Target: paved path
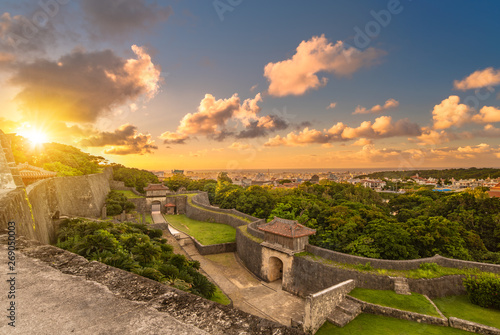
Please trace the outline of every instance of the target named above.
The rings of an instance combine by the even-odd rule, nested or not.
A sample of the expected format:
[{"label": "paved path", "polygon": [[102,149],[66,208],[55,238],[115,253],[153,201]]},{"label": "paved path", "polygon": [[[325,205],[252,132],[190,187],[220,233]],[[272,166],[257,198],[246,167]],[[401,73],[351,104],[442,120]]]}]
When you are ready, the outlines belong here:
[{"label": "paved path", "polygon": [[181,232],[178,241],[185,253],[195,260],[200,262],[202,270],[230,297],[233,302],[234,307],[246,312],[275,321],[287,326],[291,326],[291,319],[298,320],[302,320],[305,307],[305,300],[282,290],[281,287],[281,281],[276,281],[272,283],[267,283],[262,281],[257,278],[238,262],[237,257],[235,253],[228,253],[204,256],[200,255],[189,237],[185,234]]},{"label": "paved path", "polygon": [[154,224],[165,223],[167,223],[166,222],[161,212],[157,211],[154,211],[150,214],[152,215],[152,219]]}]

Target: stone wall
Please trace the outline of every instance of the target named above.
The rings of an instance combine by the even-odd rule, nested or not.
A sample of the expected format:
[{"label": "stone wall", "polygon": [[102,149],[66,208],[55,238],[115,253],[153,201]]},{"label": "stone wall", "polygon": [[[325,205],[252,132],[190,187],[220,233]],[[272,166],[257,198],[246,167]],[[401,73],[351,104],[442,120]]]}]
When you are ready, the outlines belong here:
[{"label": "stone wall", "polygon": [[2,210],[0,214],[0,230],[6,228],[9,221],[15,221],[19,234],[46,244],[55,242],[55,230],[54,221],[59,215],[90,217],[100,217],[102,208],[109,190],[109,181],[111,177],[112,169],[106,169],[103,173],[99,174],[45,179],[30,185],[25,189],[20,188],[3,194],[0,199],[0,206]]},{"label": "stone wall", "polygon": [[149,213],[151,212],[151,208],[148,208],[147,201],[146,203],[146,198],[130,198],[127,200],[135,204],[135,211],[137,211],[139,213]]},{"label": "stone wall", "polygon": [[356,287],[360,287],[369,289],[384,290],[393,290],[394,286],[393,281],[387,276],[380,276],[353,270],[330,266],[317,261],[310,260],[304,257],[294,256],[292,271],[292,275],[293,281],[291,286],[286,290],[300,296],[305,297],[310,294],[314,293],[348,280],[352,278],[355,282]]},{"label": "stone wall", "polygon": [[224,253],[231,252],[236,252],[237,248],[235,242],[226,243],[210,245],[204,245],[202,244],[197,240],[195,238],[191,237],[195,246],[200,254],[203,255],[207,255]]},{"label": "stone wall", "polygon": [[262,247],[258,241],[253,240],[247,236],[245,234],[242,230],[245,227],[236,228],[236,235],[237,253],[239,258],[243,263],[247,269],[260,278],[263,279],[261,272],[262,260]]},{"label": "stone wall", "polygon": [[328,259],[336,262],[350,264],[364,264],[368,263],[373,267],[379,269],[410,270],[419,268],[420,264],[425,263],[435,263],[441,266],[456,268],[477,268],[483,271],[496,273],[500,273],[500,265],[474,262],[452,259],[436,255],[432,257],[410,260],[390,260],[378,259],[356,256],[342,253],[310,245],[306,245],[306,251],[322,258]]},{"label": "stone wall", "polygon": [[415,292],[429,296],[430,298],[434,298],[453,295],[461,295],[466,294],[466,290],[463,284],[464,275],[454,275],[450,276],[446,276],[438,278],[428,279],[414,279],[408,278],[408,284],[411,292]]},{"label": "stone wall", "polygon": [[245,225],[258,219],[233,209],[222,209],[205,204],[203,199],[207,196],[205,192],[202,192],[188,199],[186,205],[186,215],[190,218],[201,221],[214,222],[226,224],[236,228],[240,226]]},{"label": "stone wall", "polygon": [[306,298],[305,312],[304,317],[304,330],[305,332],[314,334],[323,324],[327,318],[336,308],[342,301],[347,294],[355,288],[355,284],[353,280],[348,280],[311,295]]},{"label": "stone wall", "polygon": [[469,321],[460,319],[453,317],[449,317],[449,323],[450,327],[451,327],[467,331],[472,333],[488,335],[500,335],[500,329],[483,325]]},{"label": "stone wall", "polygon": [[414,312],[406,311],[401,310],[389,307],[382,306],[370,303],[348,296],[347,298],[360,304],[363,312],[371,314],[385,316],[422,323],[441,326],[448,326],[448,319],[431,316]]}]

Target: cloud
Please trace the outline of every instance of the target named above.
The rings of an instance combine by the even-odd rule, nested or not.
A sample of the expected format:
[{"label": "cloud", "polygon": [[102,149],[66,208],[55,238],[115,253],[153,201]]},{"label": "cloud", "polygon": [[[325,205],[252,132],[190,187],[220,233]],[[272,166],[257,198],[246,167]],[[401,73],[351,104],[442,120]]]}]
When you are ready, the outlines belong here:
[{"label": "cloud", "polygon": [[242,150],[249,149],[251,146],[248,144],[243,144],[239,142],[234,142],[228,147],[229,149],[238,150]]},{"label": "cloud", "polygon": [[490,106],[485,106],[481,108],[480,112],[472,117],[472,121],[478,123],[491,123],[500,122],[500,109]]},{"label": "cloud", "polygon": [[287,129],[289,125],[285,120],[276,115],[269,115],[261,117],[256,121],[250,122],[245,128],[236,135],[237,138],[255,138],[265,136],[270,132]]},{"label": "cloud", "polygon": [[333,102],[329,104],[326,109],[334,109],[336,107],[337,103],[338,102]]},{"label": "cloud", "polygon": [[360,139],[353,143],[352,145],[355,146],[361,146],[372,145],[373,143],[373,141],[365,138],[360,138]]},{"label": "cloud", "polygon": [[468,106],[464,104],[460,104],[460,98],[457,96],[449,96],[448,98],[442,101],[439,105],[435,105],[433,111],[432,110],[434,125],[434,129],[445,129],[449,128],[453,126],[460,127],[471,120],[471,114],[474,110]]},{"label": "cloud", "polygon": [[454,88],[460,90],[476,89],[491,86],[495,86],[500,84],[500,69],[497,70],[491,67],[482,70],[478,70],[461,80],[454,80]]},{"label": "cloud", "polygon": [[256,85],[254,85],[250,88],[250,92],[253,92],[257,89],[258,85],[257,83]]},{"label": "cloud", "polygon": [[421,135],[417,137],[420,142],[417,144],[422,145],[436,145],[448,142],[450,141],[450,138],[447,132],[443,130],[440,132],[438,132],[429,128],[424,128],[422,129],[422,133]]},{"label": "cloud", "polygon": [[320,78],[316,75],[320,72],[327,72],[332,73],[339,77],[348,77],[363,67],[369,67],[375,64],[381,56],[385,55],[385,52],[374,48],[369,48],[363,51],[347,46],[341,41],[336,42],[335,44],[329,43],[325,36],[313,36],[310,40],[301,42],[292,58],[274,63],[268,63],[264,69],[264,75],[269,82],[269,86],[268,93],[275,96],[300,95],[311,89],[317,89],[327,84],[328,80],[325,76]]},{"label": "cloud", "polygon": [[138,98],[142,95],[151,98],[158,91],[160,79],[160,69],[153,64],[150,57],[143,48],[134,45],[132,48],[138,59],[124,59],[115,55],[113,51],[109,50],[94,52],[86,52],[82,50],[76,50],[69,54],[62,57],[57,61],[38,59],[31,63],[19,64],[14,74],[10,79],[10,83],[20,87],[21,91],[16,98],[27,119],[34,116],[73,122],[94,122],[100,117],[110,113],[112,108]]},{"label": "cloud", "polygon": [[483,129],[479,131],[474,132],[474,135],[478,137],[487,137],[496,138],[500,137],[500,128],[497,128],[490,124],[486,124]]},{"label": "cloud", "polygon": [[362,122],[358,127],[354,128],[348,126],[340,122],[332,126],[330,129],[321,131],[307,127],[298,133],[292,132],[283,137],[279,135],[269,139],[264,146],[303,146],[309,144],[321,144],[333,142],[337,142],[363,138],[365,139],[375,139],[402,136],[417,136],[421,135],[421,128],[416,124],[404,119],[393,122],[391,116],[381,116],[374,121],[376,122],[366,121]]},{"label": "cloud", "polygon": [[158,148],[153,140],[151,135],[147,134],[138,133],[136,126],[127,124],[121,126],[113,132],[101,132],[94,136],[81,140],[78,144],[84,147],[112,147],[103,151],[107,154],[122,155],[137,154],[141,155],[151,153]]},{"label": "cloud", "polygon": [[151,2],[144,0],[85,0],[80,2],[84,17],[88,23],[88,29],[94,38],[106,38],[120,36],[138,31],[149,31],[152,26],[160,22],[166,21],[173,11],[171,7],[158,5],[157,1]]},{"label": "cloud", "polygon": [[185,140],[189,139],[189,136],[185,134],[180,134],[167,131],[163,133],[162,133],[159,138],[163,140],[165,145],[166,144],[185,144]]},{"label": "cloud", "polygon": [[391,109],[397,108],[399,106],[399,102],[396,100],[391,98],[386,101],[383,106],[381,105],[376,105],[369,109],[366,108],[359,105],[356,107],[355,112],[352,113],[354,114],[364,114],[377,113],[381,113]]}]

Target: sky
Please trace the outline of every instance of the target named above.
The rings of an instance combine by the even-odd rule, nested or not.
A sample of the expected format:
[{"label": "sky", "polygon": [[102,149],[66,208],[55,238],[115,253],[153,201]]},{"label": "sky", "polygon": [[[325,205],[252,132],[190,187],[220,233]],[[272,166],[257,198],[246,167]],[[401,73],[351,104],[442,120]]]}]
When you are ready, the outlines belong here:
[{"label": "sky", "polygon": [[198,1],[190,0],[161,1],[139,0],[22,0],[1,2],[0,8],[0,129],[7,133],[18,133],[34,140],[69,144],[127,166],[153,170],[214,170],[316,168],[383,168],[408,169],[438,167],[500,167],[500,20],[500,3],[494,1],[424,0],[301,1],[221,0]]}]

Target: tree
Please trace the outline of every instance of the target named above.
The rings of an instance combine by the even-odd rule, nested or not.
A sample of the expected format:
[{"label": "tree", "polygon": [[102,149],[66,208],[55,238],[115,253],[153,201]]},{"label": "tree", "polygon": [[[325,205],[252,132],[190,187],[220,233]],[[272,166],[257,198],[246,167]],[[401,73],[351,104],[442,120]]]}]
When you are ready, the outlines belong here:
[{"label": "tree", "polygon": [[192,182],[190,178],[182,174],[178,173],[177,173],[172,176],[164,180],[164,185],[168,187],[171,190],[176,192],[177,191],[182,187],[187,188],[190,184]]},{"label": "tree", "polygon": [[217,181],[220,182],[227,182],[232,184],[232,179],[229,177],[227,172],[221,172],[218,174]]}]

